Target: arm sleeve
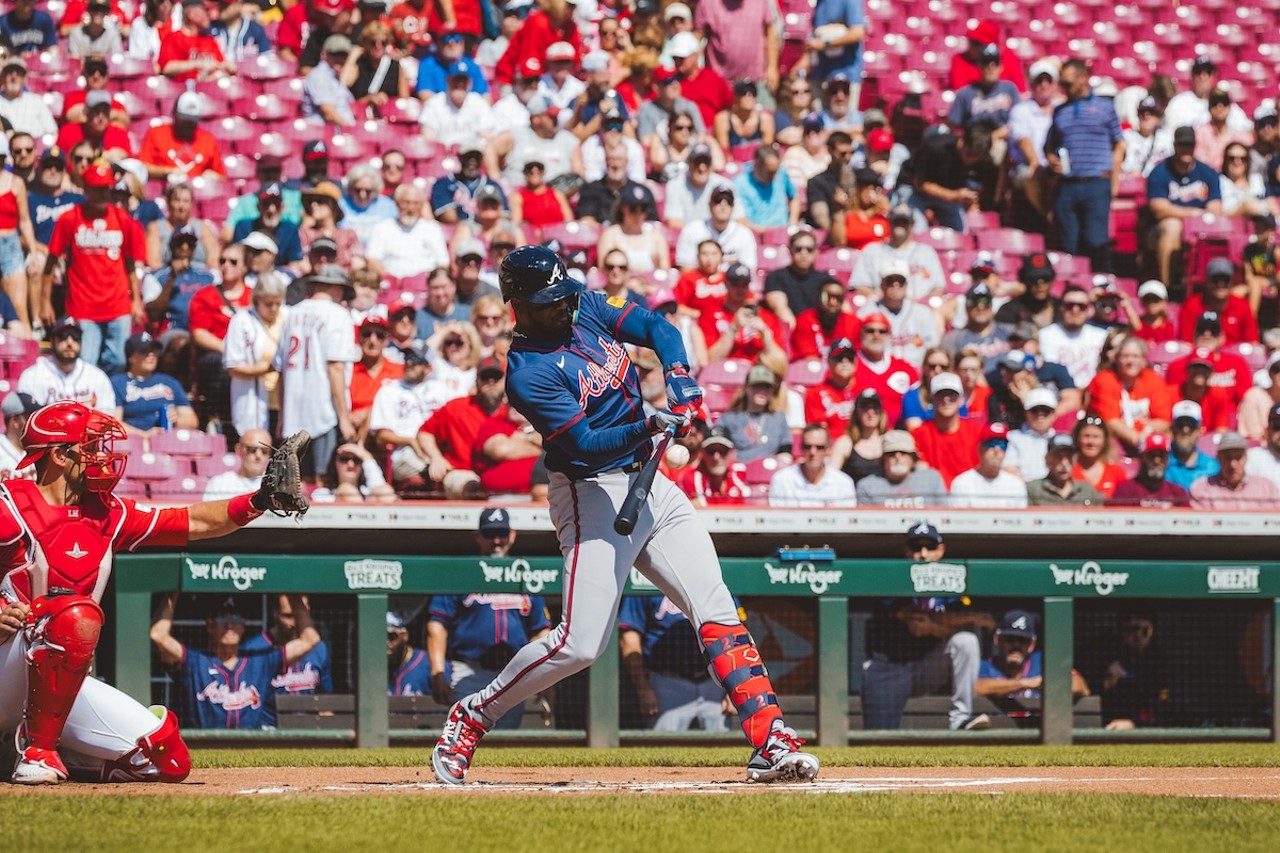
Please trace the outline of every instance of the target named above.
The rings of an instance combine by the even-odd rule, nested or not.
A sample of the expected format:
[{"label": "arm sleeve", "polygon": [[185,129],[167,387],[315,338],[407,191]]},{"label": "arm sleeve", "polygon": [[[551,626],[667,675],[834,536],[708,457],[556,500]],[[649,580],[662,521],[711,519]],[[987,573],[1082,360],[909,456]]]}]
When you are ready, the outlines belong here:
[{"label": "arm sleeve", "polygon": [[116,497],[117,501],[124,507],[125,515],[116,543],[121,550],[133,551],[142,545],[153,546],[184,546],[188,543],[189,529],[188,511],[186,507],[157,508],[140,506],[130,499]]},{"label": "arm sleeve", "polygon": [[688,356],[685,351],[682,338],[678,330],[661,316],[629,302],[620,310],[601,298],[600,304],[604,306],[604,318],[623,342],[649,347],[654,350],[662,361],[665,371],[676,365],[689,366]]},{"label": "arm sleeve", "polygon": [[544,437],[544,442],[553,442],[571,458],[587,462],[604,461],[614,458],[625,451],[632,450],[649,440],[649,432],[645,419],[601,429],[593,428],[586,420],[584,412],[566,384],[557,383],[549,371],[536,371],[527,380],[510,382],[507,391],[510,401]]}]

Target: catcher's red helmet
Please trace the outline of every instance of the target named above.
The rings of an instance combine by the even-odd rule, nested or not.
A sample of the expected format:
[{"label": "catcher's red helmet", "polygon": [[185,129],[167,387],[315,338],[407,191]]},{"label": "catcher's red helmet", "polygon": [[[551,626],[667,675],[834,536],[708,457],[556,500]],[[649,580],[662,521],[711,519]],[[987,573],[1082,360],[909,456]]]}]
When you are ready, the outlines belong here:
[{"label": "catcher's red helmet", "polygon": [[60,445],[81,445],[81,460],[84,466],[84,477],[90,492],[109,493],[123,475],[127,454],[114,450],[114,442],[127,439],[125,431],[115,418],[74,401],[60,401],[44,407],[33,414],[28,420],[22,436],[23,447],[26,452],[18,467],[24,467],[40,458],[49,448]]}]

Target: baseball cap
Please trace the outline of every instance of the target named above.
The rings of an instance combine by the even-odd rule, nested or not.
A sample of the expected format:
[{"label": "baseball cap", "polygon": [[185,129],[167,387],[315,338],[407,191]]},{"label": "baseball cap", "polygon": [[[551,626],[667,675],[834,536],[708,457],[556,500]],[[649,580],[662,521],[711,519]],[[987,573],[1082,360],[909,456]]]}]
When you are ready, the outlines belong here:
[{"label": "baseball cap", "polygon": [[875,388],[864,388],[855,399],[855,408],[883,408],[883,403],[879,394]]},{"label": "baseball cap", "polygon": [[1137,112],[1140,116],[1145,113],[1162,116],[1164,112],[1157,99],[1149,95],[1139,101],[1137,108]]},{"label": "baseball cap", "polygon": [[265,251],[274,254],[278,254],[279,250],[275,241],[264,233],[257,231],[252,231],[239,242],[247,248],[256,251]]},{"label": "baseball cap", "polygon": [[993,299],[993,294],[989,286],[982,282],[979,282],[972,285],[966,292],[966,301],[981,299]]},{"label": "baseball cap", "polygon": [[1146,281],[1138,288],[1137,295],[1141,299],[1147,296],[1154,296],[1162,300],[1168,300],[1168,291],[1166,286],[1158,280],[1152,279]]},{"label": "baseball cap", "polygon": [[101,163],[95,163],[86,167],[81,174],[82,180],[86,187],[108,188],[115,186],[115,178],[110,167]]},{"label": "baseball cap", "polygon": [[554,118],[558,115],[559,111],[545,96],[539,95],[535,95],[526,103],[526,108],[530,116],[549,115]]},{"label": "baseball cap", "polygon": [[509,534],[511,529],[509,513],[504,509],[497,507],[487,507],[481,511],[477,531],[487,537],[504,537]]},{"label": "baseball cap", "polygon": [[842,337],[831,344],[828,358],[833,359],[842,355],[847,355],[856,353],[856,346],[848,337]]},{"label": "baseball cap", "polygon": [[649,190],[641,184],[630,184],[625,187],[620,195],[619,203],[623,205],[636,206],[647,206],[653,202],[653,197]]},{"label": "baseball cap", "polygon": [[55,145],[42,153],[39,160],[39,167],[44,168],[50,165],[56,165],[62,169],[66,169],[66,157],[61,148]]},{"label": "baseball cap", "polygon": [[910,268],[906,261],[900,258],[895,257],[891,257],[884,260],[881,264],[881,283],[893,278],[900,278],[904,283],[909,279],[910,273]]},{"label": "baseball cap", "polygon": [[243,608],[237,599],[233,596],[224,596],[216,599],[206,608],[206,616],[210,619],[215,619],[220,616],[227,614],[241,615],[243,612]]},{"label": "baseball cap", "polygon": [[999,40],[999,30],[998,25],[990,21],[985,21],[977,20],[966,30],[966,36],[974,41],[984,44],[990,44]]},{"label": "baseball cap", "polygon": [[875,107],[871,107],[863,112],[863,123],[864,129],[869,130],[883,127],[888,125],[888,118],[882,109]]},{"label": "baseball cap", "polygon": [[1207,100],[1210,107],[1217,106],[1230,106],[1232,103],[1231,95],[1227,90],[1220,88],[1216,88],[1209,93]]},{"label": "baseball cap", "polygon": [[503,203],[503,197],[501,191],[496,184],[487,182],[476,192],[475,199],[476,203],[491,202]]},{"label": "baseball cap", "polygon": [[681,76],[677,69],[673,66],[668,64],[662,64],[657,67],[653,73],[654,82],[660,85],[663,85],[680,80]]},{"label": "baseball cap", "polygon": [[1039,282],[1052,281],[1056,275],[1051,261],[1047,254],[1040,252],[1034,252],[1024,257],[1018,273],[1019,281],[1026,285],[1030,285]]},{"label": "baseball cap", "polygon": [[752,277],[751,269],[742,263],[735,263],[730,265],[725,272],[726,281],[750,281]]},{"label": "baseball cap", "polygon": [[368,328],[376,328],[385,331],[389,329],[389,325],[387,319],[383,316],[379,314],[368,314],[362,321],[360,325],[361,330]]},{"label": "baseball cap", "polygon": [[1212,370],[1214,366],[1212,356],[1212,352],[1209,348],[1203,347],[1198,347],[1192,352],[1188,358],[1187,367],[1203,366]]},{"label": "baseball cap", "polygon": [[53,327],[50,331],[50,338],[55,340],[65,335],[68,335],[78,340],[82,338],[83,329],[77,320],[68,316],[64,316],[56,321]]},{"label": "baseball cap", "polygon": [[110,106],[112,102],[112,96],[104,90],[92,90],[86,94],[85,105],[86,109],[91,109],[101,106]]},{"label": "baseball cap", "polygon": [[1034,370],[1036,364],[1034,356],[1028,354],[1021,350],[1011,349],[1002,356],[998,366],[1015,371],[1028,370]]},{"label": "baseball cap", "polygon": [[893,133],[886,128],[880,127],[870,131],[867,136],[867,148],[870,152],[877,153],[882,153],[890,151],[893,147],[895,141]]},{"label": "baseball cap", "polygon": [[889,211],[888,216],[890,223],[901,221],[910,222],[914,222],[914,214],[910,206],[905,204],[898,204]]},{"label": "baseball cap", "polygon": [[1253,114],[1253,120],[1255,125],[1274,124],[1278,121],[1277,109],[1274,103],[1269,101],[1264,101],[1261,105],[1256,108]]},{"label": "baseball cap", "polygon": [[681,2],[676,2],[667,6],[663,13],[664,21],[670,21],[677,18],[683,18],[688,20],[692,20],[692,14],[689,6]]},{"label": "baseball cap", "polygon": [[929,389],[931,395],[935,395],[943,391],[951,391],[963,397],[963,387],[960,378],[955,373],[947,372],[942,372],[933,377],[930,382]]},{"label": "baseball cap", "polygon": [[399,347],[406,365],[421,364],[430,364],[430,358],[425,343],[420,341],[413,341]]},{"label": "baseball cap", "polygon": [[1118,295],[1119,291],[1113,276],[1103,273],[1097,273],[1091,279],[1093,292],[1096,296],[1100,293],[1104,295]]},{"label": "baseball cap", "polygon": [[336,242],[331,238],[322,236],[312,241],[308,248],[308,254],[316,254],[322,252],[330,253],[336,258],[339,250]]},{"label": "baseball cap", "polygon": [[[990,252],[979,252],[968,266],[971,273],[980,271],[988,274],[995,273],[998,267],[995,257]],[[989,291],[987,295],[991,295]]]},{"label": "baseball cap", "polygon": [[467,64],[459,60],[445,66],[444,70],[446,78],[451,79],[464,79],[470,82],[471,76]]},{"label": "baseball cap", "polygon": [[698,38],[692,32],[684,31],[677,34],[667,41],[667,52],[674,59],[681,59],[696,55],[699,51],[700,45]]},{"label": "baseball cap", "polygon": [[748,94],[753,94],[757,92],[757,84],[752,78],[743,78],[735,81],[732,87],[733,94],[738,97]]},{"label": "baseball cap", "polygon": [[1015,340],[1020,341],[1034,341],[1038,339],[1038,329],[1033,322],[1024,320],[1013,325],[1008,334],[1008,341],[1012,344]]},{"label": "baseball cap", "polygon": [[735,445],[728,429],[723,426],[716,426],[711,428],[707,435],[701,443],[701,447],[721,446],[733,449]]},{"label": "baseball cap", "polygon": [[258,199],[271,198],[283,198],[284,190],[283,184],[276,182],[272,182],[261,187],[257,194]]},{"label": "baseball cap", "polygon": [[1170,443],[1168,437],[1162,433],[1152,433],[1145,438],[1140,449],[1140,454],[1146,454],[1152,452],[1161,452],[1168,453],[1170,450]]},{"label": "baseball cap", "polygon": [[19,68],[24,74],[28,71],[25,61],[21,55],[15,53],[5,58],[0,66],[0,71],[4,71],[10,68]]},{"label": "baseball cap", "polygon": [[1050,453],[1061,450],[1075,452],[1076,448],[1075,442],[1070,433],[1056,433],[1049,438],[1047,444],[1047,452]]},{"label": "baseball cap", "polygon": [[862,324],[864,329],[868,326],[874,324],[882,326],[892,331],[893,326],[888,316],[881,312],[877,311],[866,315],[862,319]]},{"label": "baseball cap", "polygon": [[505,375],[505,366],[501,360],[494,356],[491,356],[481,359],[477,366],[477,378],[492,377],[500,377]]},{"label": "baseball cap", "polygon": [[540,77],[544,70],[542,62],[538,57],[530,57],[527,58],[519,64],[516,70],[516,76],[527,79]]},{"label": "baseball cap", "polygon": [[768,384],[775,387],[778,385],[778,377],[770,368],[762,364],[754,364],[747,373],[746,382],[747,385],[758,384]]},{"label": "baseball cap", "polygon": [[736,198],[734,191],[729,185],[723,185],[715,188],[712,192],[709,201],[713,205],[723,200],[734,202]]},{"label": "baseball cap", "polygon": [[1175,422],[1182,419],[1192,420],[1198,424],[1202,422],[1202,411],[1199,404],[1190,400],[1181,400],[1172,406],[1172,417]]},{"label": "baseball cap", "polygon": [[981,446],[992,443],[1001,442],[1007,443],[1008,439],[1008,426],[999,421],[988,423],[980,433],[979,444]]},{"label": "baseball cap", "polygon": [[483,155],[485,147],[484,141],[477,136],[470,136],[458,143],[457,150],[458,157],[461,158],[471,155]]},{"label": "baseball cap", "polygon": [[1059,79],[1059,69],[1055,63],[1047,59],[1042,59],[1033,63],[1030,67],[1027,75],[1029,80],[1033,81],[1042,76],[1047,76],[1056,83]]},{"label": "baseball cap", "polygon": [[304,161],[328,158],[330,154],[326,143],[321,140],[313,140],[306,143],[303,148],[302,155]]},{"label": "baseball cap", "polygon": [[704,143],[696,143],[691,149],[688,158],[690,162],[700,161],[713,162],[713,157],[712,152],[709,146]]},{"label": "baseball cap", "polygon": [[811,112],[803,116],[801,122],[802,131],[806,132],[815,132],[823,130],[825,125],[822,115],[816,112]]},{"label": "baseball cap", "polygon": [[566,41],[557,41],[548,46],[545,52],[544,57],[546,62],[563,61],[573,61],[576,57],[576,51],[572,44]]},{"label": "baseball cap", "polygon": [[386,627],[390,630],[401,631],[407,629],[407,624],[405,619],[394,612],[388,611],[386,615]]},{"label": "baseball cap", "polygon": [[1206,267],[1206,279],[1221,278],[1231,279],[1234,274],[1234,264],[1230,259],[1222,257],[1218,257],[1210,260]]},{"label": "baseball cap", "polygon": [[879,185],[881,181],[880,176],[872,169],[863,167],[854,170],[854,176],[855,184],[860,188],[866,186]]},{"label": "baseball cap", "polygon": [[1219,453],[1227,451],[1246,451],[1249,447],[1248,443],[1244,437],[1238,432],[1234,431],[1227,431],[1220,434],[1217,444],[1217,448]]},{"label": "baseball cap", "polygon": [[1192,127],[1184,125],[1176,128],[1173,134],[1173,142],[1176,147],[1191,147],[1195,145],[1195,132]]},{"label": "baseball cap", "polygon": [[456,253],[456,258],[459,259],[470,256],[484,258],[486,252],[484,244],[479,239],[473,238],[469,238],[460,244]]},{"label": "baseball cap", "polygon": [[327,37],[323,43],[322,48],[322,52],[330,54],[349,54],[352,49],[352,44],[350,40],[347,36],[340,34],[332,34]]},{"label": "baseball cap", "polygon": [[1203,54],[1196,56],[1192,66],[1192,74],[1205,71],[1211,72],[1216,71],[1216,65],[1212,59],[1206,55]]},{"label": "baseball cap", "polygon": [[1031,640],[1036,640],[1036,619],[1034,614],[1020,610],[1011,610],[1003,615],[995,630],[996,635],[1003,637],[1019,637]]},{"label": "baseball cap", "polygon": [[42,407],[31,396],[22,392],[12,391],[5,395],[0,405],[0,413],[6,418],[22,415],[30,415]]},{"label": "baseball cap", "polygon": [[169,239],[169,244],[171,248],[183,243],[188,243],[193,246],[198,243],[198,238],[192,231],[178,229],[173,231]]},{"label": "baseball cap", "polygon": [[610,59],[610,55],[606,52],[602,50],[594,50],[585,55],[581,62],[581,66],[584,71],[591,72],[599,72],[608,70]]},{"label": "baseball cap", "polygon": [[943,538],[937,527],[925,521],[921,521],[911,527],[907,530],[905,535],[908,545],[915,542],[927,541],[935,545],[942,544]]},{"label": "baseball cap", "polygon": [[160,349],[160,344],[148,333],[144,331],[130,336],[126,341],[124,349],[127,358],[142,350],[153,351]]},{"label": "baseball cap", "polygon": [[889,430],[882,436],[882,453],[887,454],[897,452],[916,454],[917,450],[914,439],[909,432],[902,430]]},{"label": "baseball cap", "polygon": [[409,291],[402,291],[399,295],[393,298],[388,304],[388,318],[393,318],[402,313],[416,314],[417,308],[416,300],[414,294]]},{"label": "baseball cap", "polygon": [[1222,325],[1220,317],[1216,312],[1210,311],[1206,311],[1198,318],[1195,328],[1195,335],[1209,333],[1217,335],[1222,333]]},{"label": "baseball cap", "polygon": [[1030,411],[1036,408],[1048,408],[1055,411],[1059,401],[1056,393],[1051,389],[1043,387],[1038,387],[1030,390],[1027,394],[1023,402],[1024,410]]},{"label": "baseball cap", "polygon": [[994,64],[1002,62],[1001,50],[998,44],[990,43],[982,49],[979,60],[980,65]]},{"label": "baseball cap", "polygon": [[346,288],[349,298],[354,295],[354,289],[350,282],[349,276],[344,268],[337,264],[330,263],[321,265],[318,271],[312,273],[307,279],[307,285],[340,285]]},{"label": "baseball cap", "polygon": [[203,116],[203,100],[200,94],[194,91],[183,92],[177,99],[174,110],[175,119],[185,121],[199,121]]}]

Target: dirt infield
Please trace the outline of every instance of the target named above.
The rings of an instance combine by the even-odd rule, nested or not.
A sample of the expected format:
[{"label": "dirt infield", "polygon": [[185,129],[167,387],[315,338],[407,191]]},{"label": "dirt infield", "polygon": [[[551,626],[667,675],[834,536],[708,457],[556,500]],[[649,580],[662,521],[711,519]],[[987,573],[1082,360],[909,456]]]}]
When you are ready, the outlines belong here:
[{"label": "dirt infield", "polygon": [[[56,787],[59,792],[94,795],[197,796],[234,795],[273,798],[300,796],[467,796],[472,795],[531,796],[622,794],[721,794],[729,792],[778,792],[795,794],[892,792],[997,794],[1023,792],[1123,793],[1168,796],[1280,800],[1280,768],[1109,768],[1087,767],[1000,768],[824,768],[820,779],[811,785],[750,785],[742,781],[742,771],[726,768],[516,768],[479,766],[472,771],[470,783],[460,788],[436,783],[429,768],[264,768],[196,770],[182,785],[111,785],[69,784]],[[8,786],[5,794],[39,795],[41,790]]]}]

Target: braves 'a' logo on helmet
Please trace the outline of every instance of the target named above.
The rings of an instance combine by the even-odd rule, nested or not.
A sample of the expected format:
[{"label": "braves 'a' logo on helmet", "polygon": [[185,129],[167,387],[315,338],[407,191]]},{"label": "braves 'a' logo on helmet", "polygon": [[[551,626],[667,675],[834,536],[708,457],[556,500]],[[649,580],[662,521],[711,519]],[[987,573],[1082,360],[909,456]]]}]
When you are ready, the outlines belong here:
[{"label": "braves 'a' logo on helmet", "polygon": [[531,245],[515,249],[504,259],[499,271],[499,284],[504,301],[509,302],[514,299],[537,304],[544,304],[558,301],[583,293],[585,285],[570,277],[561,258],[548,248]]}]

